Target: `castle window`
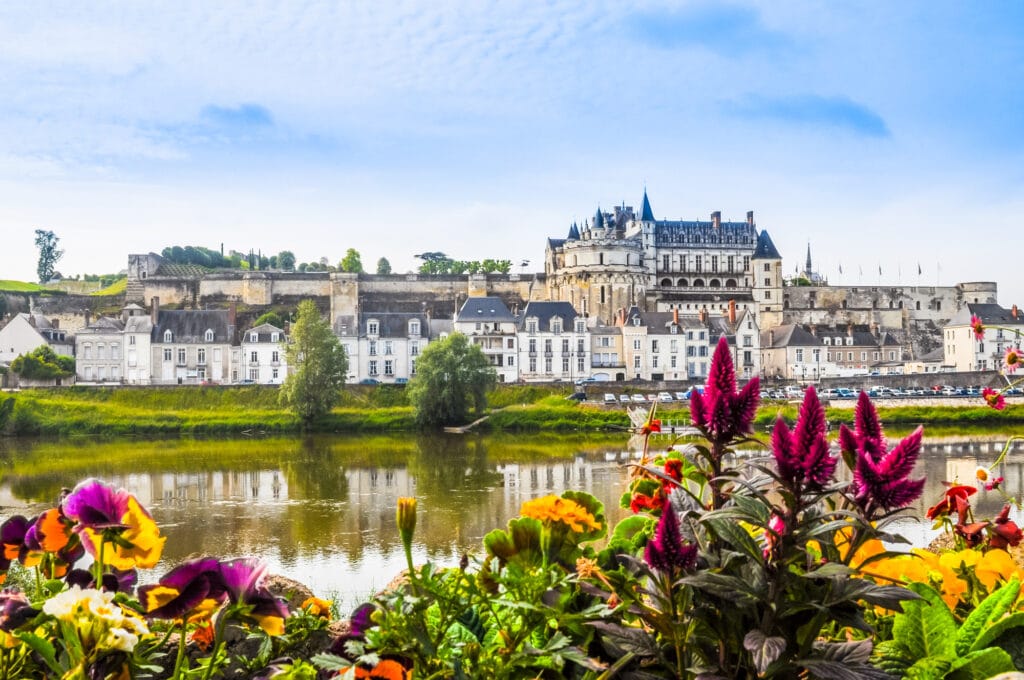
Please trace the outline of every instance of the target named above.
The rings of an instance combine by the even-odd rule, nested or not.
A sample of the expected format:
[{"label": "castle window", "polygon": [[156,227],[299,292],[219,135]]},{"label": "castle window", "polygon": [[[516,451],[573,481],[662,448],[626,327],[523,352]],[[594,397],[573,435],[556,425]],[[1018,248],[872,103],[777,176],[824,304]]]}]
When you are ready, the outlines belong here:
[{"label": "castle window", "polygon": [[737,285],[737,281],[734,279],[728,279],[726,282],[726,287],[731,288],[735,288]]},{"label": "castle window", "polygon": [[670,255],[664,253],[662,261],[663,266],[662,267],[664,271],[669,271],[670,267]]},{"label": "castle window", "polygon": [[920,310],[921,308],[921,303],[920,301],[916,301],[915,306],[916,304],[916,310]]},{"label": "castle window", "polygon": [[672,286],[672,280],[668,278],[664,278],[666,279],[662,279],[661,284],[664,287],[668,287]]},{"label": "castle window", "polygon": [[605,295],[605,288],[604,286],[600,286],[600,302],[601,304],[605,304],[606,300]]},{"label": "castle window", "polygon": [[687,285],[687,280],[683,278],[681,278],[677,281],[677,285],[680,287],[686,287]]},{"label": "castle window", "polygon": [[721,284],[720,280],[716,279],[712,279],[708,285],[712,288],[720,288]]},{"label": "castle window", "polygon": [[600,254],[599,255],[599,263],[600,265],[604,265],[604,254],[602,253]]},{"label": "castle window", "polygon": [[770,263],[767,263],[767,261],[764,265],[764,271],[766,272],[770,272]]}]

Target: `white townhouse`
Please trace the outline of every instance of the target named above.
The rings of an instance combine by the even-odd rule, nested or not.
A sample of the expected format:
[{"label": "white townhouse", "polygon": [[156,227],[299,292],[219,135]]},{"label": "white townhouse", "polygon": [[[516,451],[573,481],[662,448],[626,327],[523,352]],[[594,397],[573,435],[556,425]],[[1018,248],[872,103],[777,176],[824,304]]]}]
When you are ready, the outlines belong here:
[{"label": "white townhouse", "polygon": [[121,383],[124,375],[123,370],[124,359],[123,354],[124,322],[120,319],[103,316],[88,324],[76,333],[76,374],[77,382],[90,384]]},{"label": "white townhouse", "polygon": [[334,329],[339,338],[349,360],[349,382],[404,384],[415,375],[419,356],[432,339],[438,338],[434,325],[428,315],[420,313],[382,312],[368,311],[355,315],[343,315],[336,318]]},{"label": "white townhouse", "polygon": [[243,333],[240,346],[241,350],[241,375],[243,381],[266,385],[281,385],[287,375],[287,364],[284,351],[287,340],[284,330],[267,322],[249,329]]},{"label": "white townhouse", "polygon": [[711,336],[705,316],[681,316],[678,309],[668,312],[642,312],[636,306],[620,314],[625,372],[627,379],[677,381],[703,379],[707,374],[711,351],[710,340]]},{"label": "white townhouse", "polygon": [[[957,372],[996,370],[1001,368],[1006,349],[1011,346],[1020,347],[1024,336],[1024,315],[1015,305],[1010,309],[1006,309],[997,304],[966,303],[943,328],[944,365]],[[985,327],[982,339],[976,339],[970,318],[977,316]]]},{"label": "white townhouse", "polygon": [[623,342],[621,326],[615,325],[604,325],[598,322],[589,327],[591,339],[591,376],[602,381],[621,381],[626,379],[625,366],[623,355]]},{"label": "white townhouse", "polygon": [[518,353],[516,319],[499,297],[469,297],[456,315],[454,321],[454,331],[465,334],[471,342],[479,346],[497,372],[498,382],[516,382],[519,378],[517,359]]},{"label": "white townhouse", "polygon": [[19,313],[14,315],[0,331],[0,363],[8,364],[20,355],[27,354],[45,344],[49,344],[57,355],[74,356],[74,337],[60,328],[56,320],[51,321],[41,314],[35,313]]},{"label": "white townhouse", "polygon": [[517,322],[519,359],[518,363],[519,379],[529,382],[566,380],[573,381],[591,376],[589,357],[591,341],[585,318],[578,315],[569,302],[530,301],[519,316]]},{"label": "white townhouse", "polygon": [[123,333],[124,361],[123,377],[126,384],[139,385],[147,385],[152,383],[152,346],[151,339],[153,324],[153,318],[140,306],[133,303],[126,306],[123,310],[124,329]]},{"label": "white townhouse", "polygon": [[240,374],[239,346],[235,338],[235,306],[227,310],[160,310],[158,301],[154,300],[152,313],[154,320],[151,338],[152,350],[153,384],[175,384],[230,383],[248,380]]},{"label": "white townhouse", "polygon": [[754,313],[748,309],[737,310],[735,303],[730,301],[727,314],[722,316],[711,316],[708,320],[712,353],[718,337],[725,335],[729,342],[737,378],[745,381],[761,374],[760,331]]}]

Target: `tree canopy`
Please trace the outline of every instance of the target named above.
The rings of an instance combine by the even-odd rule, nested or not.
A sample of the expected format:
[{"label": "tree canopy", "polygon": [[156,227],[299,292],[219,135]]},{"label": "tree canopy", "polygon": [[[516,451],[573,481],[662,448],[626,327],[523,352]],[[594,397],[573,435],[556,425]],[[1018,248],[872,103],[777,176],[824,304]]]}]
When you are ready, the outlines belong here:
[{"label": "tree canopy", "polygon": [[419,273],[423,274],[446,275],[489,273],[502,273],[507,274],[511,270],[512,262],[506,259],[498,260],[490,259],[467,261],[453,259],[441,252],[426,252],[414,256],[424,261],[419,268]]},{"label": "tree canopy", "polygon": [[296,258],[293,252],[286,250],[280,252],[277,256],[277,264],[283,271],[294,271],[296,264]]},{"label": "tree canopy", "polygon": [[252,326],[258,326],[266,323],[283,329],[284,325],[284,321],[279,314],[273,311],[265,313],[256,319]]},{"label": "tree canopy", "polygon": [[22,378],[36,380],[44,380],[67,377],[75,374],[75,361],[73,357],[57,355],[49,345],[42,345],[26,355],[18,355],[11,364],[11,370]]},{"label": "tree canopy", "polygon": [[315,304],[310,300],[304,300],[299,305],[285,353],[290,372],[281,388],[280,397],[281,404],[290,409],[307,424],[330,411],[337,401],[348,370],[348,359],[343,348],[326,320],[322,318]]},{"label": "tree canopy", "polygon": [[340,271],[350,273],[362,273],[364,270],[361,261],[361,257],[359,252],[353,248],[349,248],[345,254],[339,265]]},{"label": "tree canopy", "polygon": [[381,257],[378,261],[376,267],[376,273],[379,275],[387,275],[392,273],[392,269],[390,263],[387,258]]},{"label": "tree canopy", "polygon": [[416,422],[423,426],[440,426],[461,424],[467,422],[470,406],[478,414],[486,408],[486,394],[496,383],[496,372],[480,348],[470,342],[464,334],[455,333],[443,340],[431,343],[425,348],[416,365],[416,373],[407,387],[410,403],[414,406]]},{"label": "tree canopy", "polygon": [[44,284],[54,277],[56,262],[62,258],[64,251],[58,248],[59,239],[53,231],[37,229],[35,233],[35,245],[39,252],[37,267],[37,274],[39,278],[39,282]]}]

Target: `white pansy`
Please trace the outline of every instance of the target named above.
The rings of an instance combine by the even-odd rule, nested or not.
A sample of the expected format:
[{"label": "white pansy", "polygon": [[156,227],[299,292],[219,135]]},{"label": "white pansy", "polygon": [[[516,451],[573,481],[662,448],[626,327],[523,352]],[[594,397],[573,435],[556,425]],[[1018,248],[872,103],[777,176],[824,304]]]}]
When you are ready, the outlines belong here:
[{"label": "white pansy", "polygon": [[131,653],[138,642],[138,636],[122,628],[114,627],[109,630],[105,639],[103,642],[102,647],[106,649]]},{"label": "white pansy", "polygon": [[72,620],[76,613],[80,602],[83,598],[83,590],[76,585],[71,588],[61,592],[47,600],[43,605],[43,611],[47,614],[63,620]]}]

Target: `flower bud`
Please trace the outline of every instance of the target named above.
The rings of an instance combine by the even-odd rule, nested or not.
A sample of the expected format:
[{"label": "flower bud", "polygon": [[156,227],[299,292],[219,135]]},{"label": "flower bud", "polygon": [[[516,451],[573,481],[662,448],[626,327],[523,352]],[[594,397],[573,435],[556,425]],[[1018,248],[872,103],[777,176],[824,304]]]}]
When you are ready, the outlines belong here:
[{"label": "flower bud", "polygon": [[403,545],[407,547],[411,546],[412,538],[415,531],[417,515],[416,517],[417,499],[414,497],[400,497],[398,501],[396,515],[397,525]]}]

